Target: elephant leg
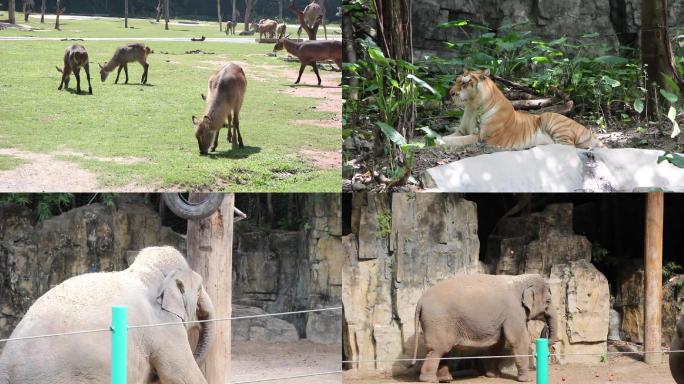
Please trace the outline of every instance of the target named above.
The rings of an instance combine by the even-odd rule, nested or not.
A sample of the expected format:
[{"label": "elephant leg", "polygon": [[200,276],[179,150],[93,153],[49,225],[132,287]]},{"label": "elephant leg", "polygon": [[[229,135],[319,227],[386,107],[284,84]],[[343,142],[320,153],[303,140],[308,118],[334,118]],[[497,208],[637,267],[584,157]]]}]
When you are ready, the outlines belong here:
[{"label": "elephant leg", "polygon": [[[514,355],[528,355],[530,342],[525,320],[507,320],[504,324],[504,335],[506,339],[512,347]],[[528,370],[529,368],[529,357],[519,356],[521,357],[515,357],[515,362],[518,373],[517,380],[521,382],[525,382],[530,381]]]},{"label": "elephant leg", "polygon": [[[499,364],[500,366],[500,359],[484,359],[483,364],[485,371],[485,376],[491,378],[498,377],[500,373]],[[500,341],[492,348],[491,353],[492,356],[498,356],[503,355],[504,351],[505,343],[505,339],[502,337]]]},{"label": "elephant leg", "polygon": [[440,361],[437,373],[437,380],[440,382],[450,382],[454,380],[454,379],[449,370],[449,367],[447,361]]},{"label": "elephant leg", "polygon": [[181,327],[174,327],[174,329],[170,329],[166,326],[168,334],[160,331],[154,333],[151,338],[153,340],[162,340],[159,342],[165,344],[165,348],[159,348],[151,355],[151,361],[154,369],[157,373],[160,383],[169,384],[208,384],[195,360],[190,345],[187,340],[187,332]]},{"label": "elephant leg", "polygon": [[449,351],[445,348],[435,349],[431,349],[429,345],[427,345],[428,349],[428,352],[425,358],[428,359],[423,362],[419,379],[422,382],[430,382],[435,383],[439,382],[437,375],[437,373],[440,363],[440,359]]}]

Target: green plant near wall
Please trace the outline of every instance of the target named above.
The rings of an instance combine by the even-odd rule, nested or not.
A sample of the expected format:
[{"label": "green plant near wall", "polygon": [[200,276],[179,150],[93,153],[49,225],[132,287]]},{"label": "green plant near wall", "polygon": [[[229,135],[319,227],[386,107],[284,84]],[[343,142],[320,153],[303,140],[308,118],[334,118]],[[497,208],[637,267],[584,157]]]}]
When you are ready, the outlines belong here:
[{"label": "green plant near wall", "polygon": [[674,275],[682,271],[682,266],[678,263],[673,261],[669,261],[663,265],[663,269],[662,272],[663,276],[663,280],[667,280]]},{"label": "green plant near wall", "polygon": [[377,223],[375,234],[376,238],[387,238],[391,235],[392,225],[392,220],[391,211],[387,210],[382,210],[384,211],[379,212],[376,217]]},{"label": "green plant near wall", "polygon": [[55,215],[63,212],[72,205],[74,196],[70,193],[53,193],[37,194],[15,193],[0,195],[0,202],[20,205],[31,209],[35,212],[35,216],[38,221],[43,221]]}]

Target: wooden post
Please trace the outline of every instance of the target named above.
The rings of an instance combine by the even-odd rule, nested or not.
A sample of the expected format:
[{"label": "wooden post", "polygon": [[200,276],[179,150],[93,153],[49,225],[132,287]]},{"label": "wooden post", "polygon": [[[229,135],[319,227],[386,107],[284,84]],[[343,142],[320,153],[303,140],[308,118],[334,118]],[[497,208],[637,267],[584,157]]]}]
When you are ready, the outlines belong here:
[{"label": "wooden post", "polygon": [[663,231],[664,197],[663,192],[647,193],[646,204],[645,237],[645,258],[644,294],[645,298],[644,344],[644,362],[650,365],[659,364],[662,359],[661,353],[647,353],[661,351],[661,316],[662,294],[662,253]]},{"label": "wooden post", "polygon": [[[231,317],[232,279],[232,253],[234,194],[225,194],[224,199],[218,211],[208,218],[200,220],[188,220],[187,243],[188,260],[191,267],[203,277],[205,287],[215,307],[215,313],[217,317]],[[216,329],[216,338],[205,360],[200,366],[208,383],[226,383],[230,381],[231,363],[231,321],[219,321],[215,323]],[[197,198],[197,194],[191,194],[191,199]]]},{"label": "wooden post", "polygon": [[125,28],[128,28],[128,0],[125,0],[125,11],[124,9],[125,17]]},{"label": "wooden post", "polygon": [[165,30],[167,30],[170,28],[168,27],[169,23],[170,13],[169,0],[164,0],[164,4],[165,22]]},{"label": "wooden post", "polygon": [[221,0],[217,0],[217,9],[218,15],[219,31],[222,31],[222,25],[221,6]]}]

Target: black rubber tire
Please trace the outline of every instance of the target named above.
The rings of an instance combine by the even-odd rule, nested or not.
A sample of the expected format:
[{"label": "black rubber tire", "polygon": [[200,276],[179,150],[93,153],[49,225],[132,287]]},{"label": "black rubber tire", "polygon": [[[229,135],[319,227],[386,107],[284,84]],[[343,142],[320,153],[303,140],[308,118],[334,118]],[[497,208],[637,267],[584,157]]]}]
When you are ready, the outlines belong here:
[{"label": "black rubber tire", "polygon": [[208,217],[214,213],[220,206],[223,200],[224,195],[220,193],[210,193],[206,195],[205,199],[197,203],[191,203],[178,193],[163,193],[162,196],[164,202],[168,208],[178,216],[184,219],[191,220],[196,220]]}]

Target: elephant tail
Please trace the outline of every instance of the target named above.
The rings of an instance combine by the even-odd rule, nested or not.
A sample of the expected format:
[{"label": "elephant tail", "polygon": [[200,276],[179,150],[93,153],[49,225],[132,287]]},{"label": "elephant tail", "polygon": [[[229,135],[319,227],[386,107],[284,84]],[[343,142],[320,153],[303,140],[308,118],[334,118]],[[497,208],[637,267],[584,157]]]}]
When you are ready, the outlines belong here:
[{"label": "elephant tail", "polygon": [[420,322],[420,316],[422,308],[422,303],[420,299],[416,306],[414,321],[414,348],[412,360],[410,366],[415,366],[416,362],[418,347],[419,332]]}]

